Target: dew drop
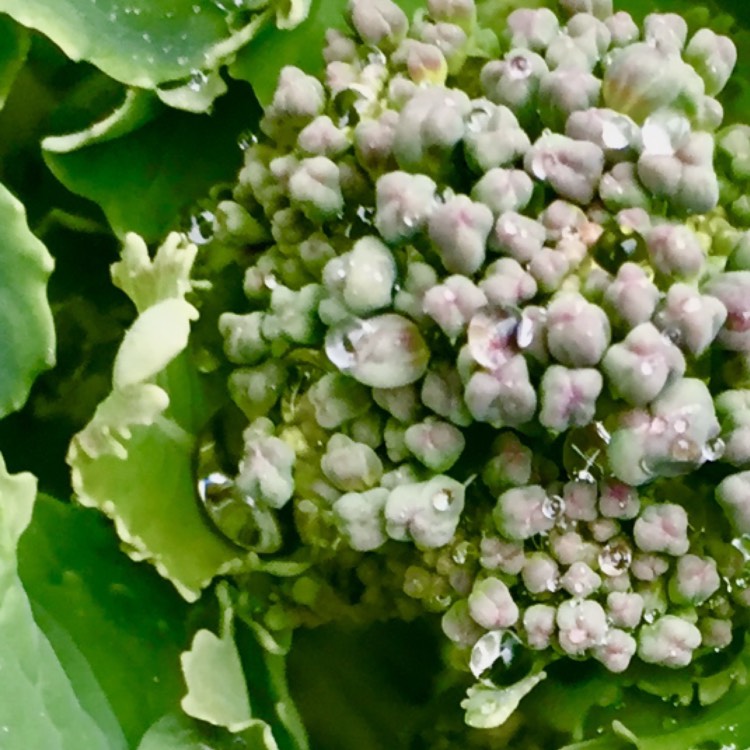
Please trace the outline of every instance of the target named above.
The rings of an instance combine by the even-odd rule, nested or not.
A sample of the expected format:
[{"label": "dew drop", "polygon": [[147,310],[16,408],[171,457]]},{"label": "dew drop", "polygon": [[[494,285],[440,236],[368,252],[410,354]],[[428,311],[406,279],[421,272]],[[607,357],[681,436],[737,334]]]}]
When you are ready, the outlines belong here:
[{"label": "dew drop", "polygon": [[608,576],[613,577],[619,576],[628,570],[632,561],[632,550],[624,540],[614,540],[606,544],[599,555],[598,559],[600,571]]},{"label": "dew drop", "polygon": [[724,455],[726,448],[726,444],[722,439],[717,437],[706,444],[703,449],[702,456],[705,461],[711,462],[720,460]]},{"label": "dew drop", "polygon": [[329,360],[343,373],[349,373],[355,366],[357,362],[356,348],[359,341],[370,332],[367,321],[355,319],[343,325],[331,329],[326,337],[325,344],[325,350]]},{"label": "dew drop", "polygon": [[440,490],[433,495],[431,503],[434,509],[441,512],[446,511],[450,508],[451,504],[452,496],[450,492],[446,490]]},{"label": "dew drop", "polygon": [[502,639],[504,631],[491,631],[482,636],[475,644],[471,653],[469,666],[475,678],[480,678],[482,674],[489,670],[500,657],[502,646]]},{"label": "dew drop", "polygon": [[201,91],[208,81],[208,76],[203,72],[199,70],[193,70],[187,85],[190,90],[197,93]]},{"label": "dew drop", "polygon": [[556,521],[561,520],[565,512],[565,501],[560,495],[547,495],[542,503],[542,514],[548,519]]},{"label": "dew drop", "polygon": [[617,121],[609,120],[605,120],[602,124],[602,143],[606,148],[617,150],[623,149],[629,147],[629,139],[627,135],[628,121],[623,118],[617,118]]},{"label": "dew drop", "polygon": [[516,338],[519,321],[517,314],[502,310],[479,310],[471,319],[468,326],[467,339],[469,351],[476,362],[480,365],[493,370],[497,369],[507,362],[515,353],[517,342]]}]

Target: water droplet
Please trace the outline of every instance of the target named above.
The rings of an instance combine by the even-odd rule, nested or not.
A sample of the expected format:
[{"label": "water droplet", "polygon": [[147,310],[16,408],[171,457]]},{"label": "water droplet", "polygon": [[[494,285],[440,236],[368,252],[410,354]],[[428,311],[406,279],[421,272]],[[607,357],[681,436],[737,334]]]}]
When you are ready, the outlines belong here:
[{"label": "water droplet", "polygon": [[452,550],[451,559],[458,565],[462,565],[466,563],[471,549],[470,543],[466,542],[461,542]]},{"label": "water droplet", "polygon": [[542,503],[542,514],[547,518],[551,520],[558,521],[564,516],[565,510],[565,501],[560,495],[547,495]]},{"label": "water droplet", "polygon": [[722,439],[717,437],[706,444],[702,452],[703,459],[710,462],[720,460],[724,455],[726,448],[726,444]]},{"label": "water droplet", "polygon": [[200,5],[194,4],[192,7],[192,13],[197,14],[201,13],[202,9]]},{"label": "water droplet", "polygon": [[599,567],[602,573],[611,577],[616,577],[627,571],[632,561],[632,550],[623,539],[609,541],[602,550],[598,557]]},{"label": "water droplet", "polygon": [[523,349],[528,347],[533,343],[536,332],[538,321],[535,320],[524,311],[521,316],[521,319],[516,331],[516,342],[519,348]]},{"label": "water droplet", "polygon": [[493,370],[497,369],[507,362],[516,352],[516,335],[520,320],[516,314],[503,310],[480,310],[470,319],[467,336],[469,351],[476,362],[480,365]]},{"label": "water droplet", "polygon": [[492,631],[487,633],[483,636],[475,643],[471,653],[469,665],[473,675],[478,679],[483,674],[494,665],[494,664],[500,657],[502,649],[502,642],[504,631]]},{"label": "water droplet", "polygon": [[601,136],[603,145],[607,148],[617,150],[623,149],[628,147],[630,142],[628,136],[628,132],[630,123],[623,117],[618,117],[615,119],[602,121],[602,132]]},{"label": "water droplet", "polygon": [[192,70],[190,78],[187,85],[189,89],[197,93],[208,83],[208,76],[203,71],[197,70]]},{"label": "water droplet", "polygon": [[199,215],[190,217],[190,226],[187,233],[188,239],[196,245],[204,245],[213,237],[215,216],[209,211],[202,211]]},{"label": "water droplet", "polygon": [[356,348],[358,343],[362,338],[370,333],[367,321],[355,319],[344,325],[331,329],[326,337],[325,344],[326,354],[331,362],[343,373],[347,373],[353,369],[357,362]]},{"label": "water droplet", "polygon": [[188,57],[184,56],[179,56],[177,59],[177,63],[181,66],[187,65],[189,61]]},{"label": "water droplet", "polygon": [[441,511],[446,511],[451,507],[452,493],[446,490],[440,490],[433,495],[432,500],[432,505],[435,510]]},{"label": "water droplet", "polygon": [[527,78],[531,75],[532,69],[528,59],[523,55],[515,55],[507,62],[509,77],[514,80],[519,80]]}]

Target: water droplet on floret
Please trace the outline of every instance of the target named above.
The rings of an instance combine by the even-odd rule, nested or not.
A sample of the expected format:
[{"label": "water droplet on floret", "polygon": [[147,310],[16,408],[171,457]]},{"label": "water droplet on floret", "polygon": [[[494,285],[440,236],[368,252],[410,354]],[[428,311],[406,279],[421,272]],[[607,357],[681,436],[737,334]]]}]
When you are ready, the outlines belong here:
[{"label": "water droplet on floret", "polygon": [[608,542],[602,550],[598,557],[599,567],[600,571],[605,575],[612,577],[619,576],[628,570],[632,561],[632,550],[624,540],[620,539]]}]

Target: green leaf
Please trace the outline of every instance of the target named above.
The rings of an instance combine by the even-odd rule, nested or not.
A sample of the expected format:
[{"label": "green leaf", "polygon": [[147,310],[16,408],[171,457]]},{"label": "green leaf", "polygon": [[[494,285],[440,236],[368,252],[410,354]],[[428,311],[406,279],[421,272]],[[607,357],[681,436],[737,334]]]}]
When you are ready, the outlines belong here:
[{"label": "green leaf", "polygon": [[219,588],[219,596],[222,608],[220,635],[206,629],[199,630],[194,637],[190,650],[183,653],[181,659],[183,672],[188,691],[180,704],[187,715],[217,726],[224,727],[233,732],[244,730],[253,723],[248,693],[242,666],[233,633],[233,612],[226,590]]},{"label": "green leaf", "polygon": [[50,643],[34,621],[30,604],[17,573],[16,550],[19,538],[30,522],[36,491],[36,479],[30,474],[9,475],[0,458],[0,673],[0,745],[5,750],[28,750],[33,747],[48,750],[111,750],[118,747],[117,737],[109,738],[82,706]]},{"label": "green leaf", "polygon": [[[260,30],[252,43],[239,51],[229,69],[232,77],[250,82],[260,103],[265,106],[270,103],[281,68],[287,65],[295,65],[312,74],[321,74],[324,67],[322,52],[325,42],[325,33],[328,28],[345,29],[347,0],[312,0],[307,19],[293,30],[283,31],[269,26]],[[408,15],[425,5],[422,0],[396,0]]]},{"label": "green leaf", "polygon": [[6,16],[0,16],[0,109],[4,104],[17,75],[24,63],[30,47],[30,36],[27,30]]},{"label": "green leaf", "polygon": [[[113,276],[141,307],[141,313],[126,335],[115,361],[115,379],[113,391],[98,407],[90,423],[72,441],[68,455],[74,489],[81,504],[98,508],[115,521],[118,534],[135,560],[150,560],[187,600],[195,600],[216,575],[240,569],[244,562],[242,552],[222,538],[210,527],[198,503],[193,458],[197,435],[216,407],[205,392],[197,369],[183,348],[188,344],[184,320],[175,327],[171,312],[164,317],[165,306],[181,305],[188,318],[195,311],[183,298],[192,285],[185,280],[196,251],[174,234],[159,248],[153,262],[132,251],[135,246],[131,237],[122,261],[113,267]],[[143,355],[145,343],[150,351],[159,352],[154,359]],[[176,346],[169,340],[179,328],[180,336]],[[174,283],[167,283],[168,269],[173,269]],[[184,263],[177,259],[181,250]]]},{"label": "green leaf", "polygon": [[268,725],[260,721],[253,721],[250,727],[238,734],[231,733],[226,730],[209,726],[181,714],[172,714],[164,717],[147,732],[137,750],[278,750]]},{"label": "green leaf", "polygon": [[21,407],[26,400],[32,382],[39,373],[54,364],[54,330],[52,317],[46,295],[47,281],[53,267],[53,261],[45,247],[29,230],[23,205],[0,184],[0,363],[0,417]]},{"label": "green leaf", "polygon": [[230,31],[226,13],[212,0],[172,0],[168,3],[134,0],[124,3],[116,0],[0,0],[0,10],[9,14],[18,22],[41,32],[61,48],[70,59],[88,61],[113,78],[126,84],[144,88],[153,88],[164,82],[188,78],[196,71],[205,68],[207,59],[231,51],[233,36],[242,35],[242,30]]},{"label": "green leaf", "polygon": [[151,724],[177,704],[184,688],[179,667],[179,655],[188,643],[190,618],[187,606],[167,583],[150,570],[129,560],[118,548],[116,535],[101,514],[42,495],[37,499],[32,522],[18,544],[19,573],[31,600],[34,613],[75,687],[80,700],[101,726],[111,717],[121,728],[131,747]]},{"label": "green leaf", "polygon": [[[90,136],[93,126],[80,134],[44,139],[44,159],[54,174],[68,189],[99,204],[116,234],[122,238],[129,231],[138,233],[149,241],[161,239],[169,230],[178,227],[183,213],[205,195],[214,184],[234,179],[242,161],[242,155],[238,142],[241,133],[258,122],[259,110],[252,94],[246,86],[236,86],[231,93],[217,101],[213,117],[166,109],[139,128],[105,141]],[[134,103],[120,107],[119,116],[124,119],[132,114]],[[113,126],[122,127],[122,120],[110,119],[110,128],[103,131],[111,136]]]}]

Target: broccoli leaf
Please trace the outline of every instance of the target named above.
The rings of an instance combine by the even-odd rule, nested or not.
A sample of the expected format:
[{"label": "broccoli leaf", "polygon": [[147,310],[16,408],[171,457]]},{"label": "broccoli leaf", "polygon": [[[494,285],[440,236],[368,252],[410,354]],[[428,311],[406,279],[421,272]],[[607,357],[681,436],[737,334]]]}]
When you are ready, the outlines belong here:
[{"label": "broccoli leaf", "polygon": [[44,245],[28,229],[24,207],[4,187],[0,186],[0,286],[0,363],[0,416],[20,408],[28,396],[29,389],[36,375],[54,363],[54,333],[52,317],[46,296],[47,281],[53,266],[53,261]]},{"label": "broccoli leaf", "polygon": [[3,676],[0,682],[0,744],[7,750],[42,748],[50,750],[111,750],[122,746],[116,734],[109,737],[85,709],[49,641],[34,620],[31,607],[18,575],[16,555],[18,541],[31,519],[36,491],[36,479],[30,474],[9,475],[0,459],[0,666]]},{"label": "broccoli leaf", "polygon": [[[215,184],[233,178],[241,163],[241,151],[237,144],[241,132],[256,123],[260,112],[247,86],[237,86],[230,95],[218,100],[213,117],[168,110],[148,121],[142,110],[149,106],[158,106],[134,95],[112,116],[99,125],[103,131],[97,135],[97,124],[78,134],[44,139],[44,159],[54,174],[67,188],[99,204],[116,234],[121,237],[128,231],[138,232],[148,240],[157,240],[180,223],[181,215]],[[122,124],[133,116],[137,104],[144,125],[128,132]]]},{"label": "broccoli leaf", "polygon": [[30,36],[27,29],[5,16],[0,16],[0,107],[3,106],[19,71],[23,65],[30,47]]}]

